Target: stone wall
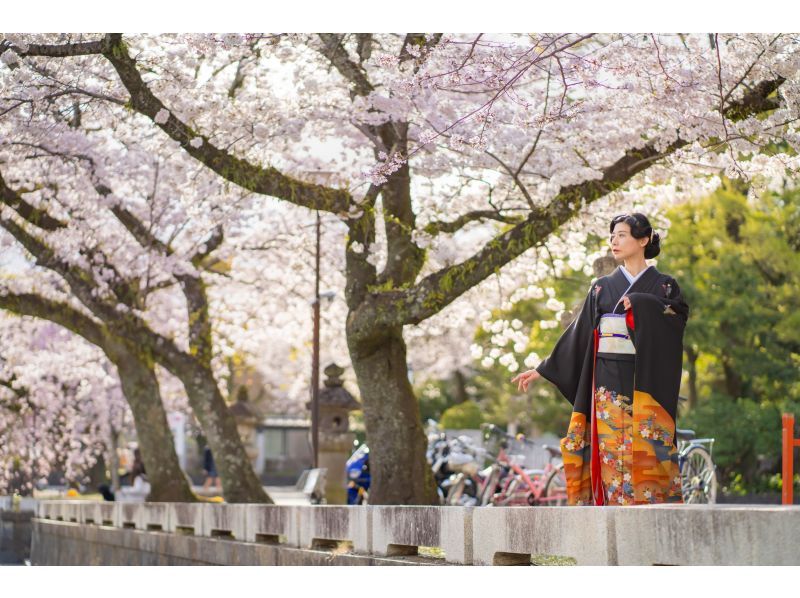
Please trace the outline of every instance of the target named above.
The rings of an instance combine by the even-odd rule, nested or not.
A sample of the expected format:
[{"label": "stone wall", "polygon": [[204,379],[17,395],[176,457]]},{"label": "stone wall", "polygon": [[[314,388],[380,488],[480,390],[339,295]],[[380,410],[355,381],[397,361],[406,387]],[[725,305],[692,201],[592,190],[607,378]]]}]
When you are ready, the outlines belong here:
[{"label": "stone wall", "polygon": [[393,564],[408,563],[491,565],[545,563],[601,565],[765,565],[800,564],[796,540],[800,535],[800,506],[668,505],[625,507],[528,507],[300,506],[157,503],[130,504],[77,501],[41,501],[34,520],[32,558],[33,564],[189,564]]},{"label": "stone wall", "polygon": [[156,531],[145,531],[44,520],[35,520],[31,565],[262,565],[423,565],[438,564],[435,559],[412,558],[380,558],[330,550],[308,550],[264,543],[250,543],[231,540]]},{"label": "stone wall", "polygon": [[32,538],[32,523],[33,511],[28,510],[17,512],[9,510],[0,510],[0,564],[6,565],[17,564],[23,564],[30,556],[30,550]]}]

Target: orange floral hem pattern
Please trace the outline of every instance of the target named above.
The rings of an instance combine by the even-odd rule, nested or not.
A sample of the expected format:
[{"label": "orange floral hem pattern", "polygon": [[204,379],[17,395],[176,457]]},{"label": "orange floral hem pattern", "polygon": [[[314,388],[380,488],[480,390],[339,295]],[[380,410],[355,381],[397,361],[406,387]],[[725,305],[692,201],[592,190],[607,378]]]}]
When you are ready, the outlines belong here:
[{"label": "orange floral hem pattern", "polygon": [[[617,506],[640,504],[683,503],[674,436],[675,424],[667,412],[647,393],[634,391],[634,399],[601,386],[596,390],[595,399],[601,477],[606,495],[605,504]],[[585,415],[573,411],[566,437],[561,439],[561,448],[565,469],[569,505],[592,505],[590,467],[591,457],[590,436]]]}]

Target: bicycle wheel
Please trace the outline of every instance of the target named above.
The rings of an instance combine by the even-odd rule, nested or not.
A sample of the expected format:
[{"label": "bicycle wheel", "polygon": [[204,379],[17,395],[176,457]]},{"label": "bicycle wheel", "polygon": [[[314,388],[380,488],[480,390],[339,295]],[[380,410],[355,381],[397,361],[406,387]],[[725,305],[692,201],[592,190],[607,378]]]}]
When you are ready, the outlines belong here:
[{"label": "bicycle wheel", "polygon": [[447,493],[445,500],[445,505],[457,505],[463,492],[465,483],[464,480],[464,474],[458,474],[457,478],[450,487]]},{"label": "bicycle wheel", "polygon": [[543,493],[544,500],[542,504],[546,506],[566,506],[567,502],[566,481],[563,464],[560,464],[550,473],[546,482]]},{"label": "bicycle wheel", "polygon": [[709,452],[703,446],[693,446],[685,454],[681,471],[681,477],[682,491],[684,503],[691,504],[712,504],[716,503],[717,483],[714,463]]},{"label": "bicycle wheel", "polygon": [[501,473],[499,469],[493,469],[489,475],[488,479],[481,494],[479,503],[482,507],[491,504],[492,498],[496,492]]}]

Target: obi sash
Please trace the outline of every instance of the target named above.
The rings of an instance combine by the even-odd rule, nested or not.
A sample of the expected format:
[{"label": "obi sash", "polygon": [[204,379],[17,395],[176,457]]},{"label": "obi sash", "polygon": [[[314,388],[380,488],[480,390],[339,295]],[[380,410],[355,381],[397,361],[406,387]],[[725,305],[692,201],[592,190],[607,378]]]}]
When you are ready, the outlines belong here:
[{"label": "obi sash", "polygon": [[635,347],[629,336],[626,323],[626,314],[603,314],[600,319],[599,326],[599,335],[597,353],[605,353],[635,354]]}]

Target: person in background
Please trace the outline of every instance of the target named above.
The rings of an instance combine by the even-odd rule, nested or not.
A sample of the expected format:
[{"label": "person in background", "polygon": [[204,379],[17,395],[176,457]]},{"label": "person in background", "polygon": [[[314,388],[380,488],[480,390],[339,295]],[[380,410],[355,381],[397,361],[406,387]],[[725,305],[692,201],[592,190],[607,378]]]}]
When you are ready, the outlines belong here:
[{"label": "person in background", "polygon": [[134,450],[134,458],[132,467],[131,472],[131,484],[135,485],[137,477],[142,476],[146,479],[146,472],[144,464],[142,458],[140,449],[137,446]]},{"label": "person in background", "polygon": [[218,475],[212,452],[210,448],[206,445],[204,449],[203,458],[203,466],[206,477],[203,486],[203,490],[208,490],[213,483],[219,491],[221,488],[221,481]]},{"label": "person in background", "polygon": [[115,495],[110,486],[105,483],[101,483],[98,488],[98,492],[102,495],[104,501],[115,501]]}]

